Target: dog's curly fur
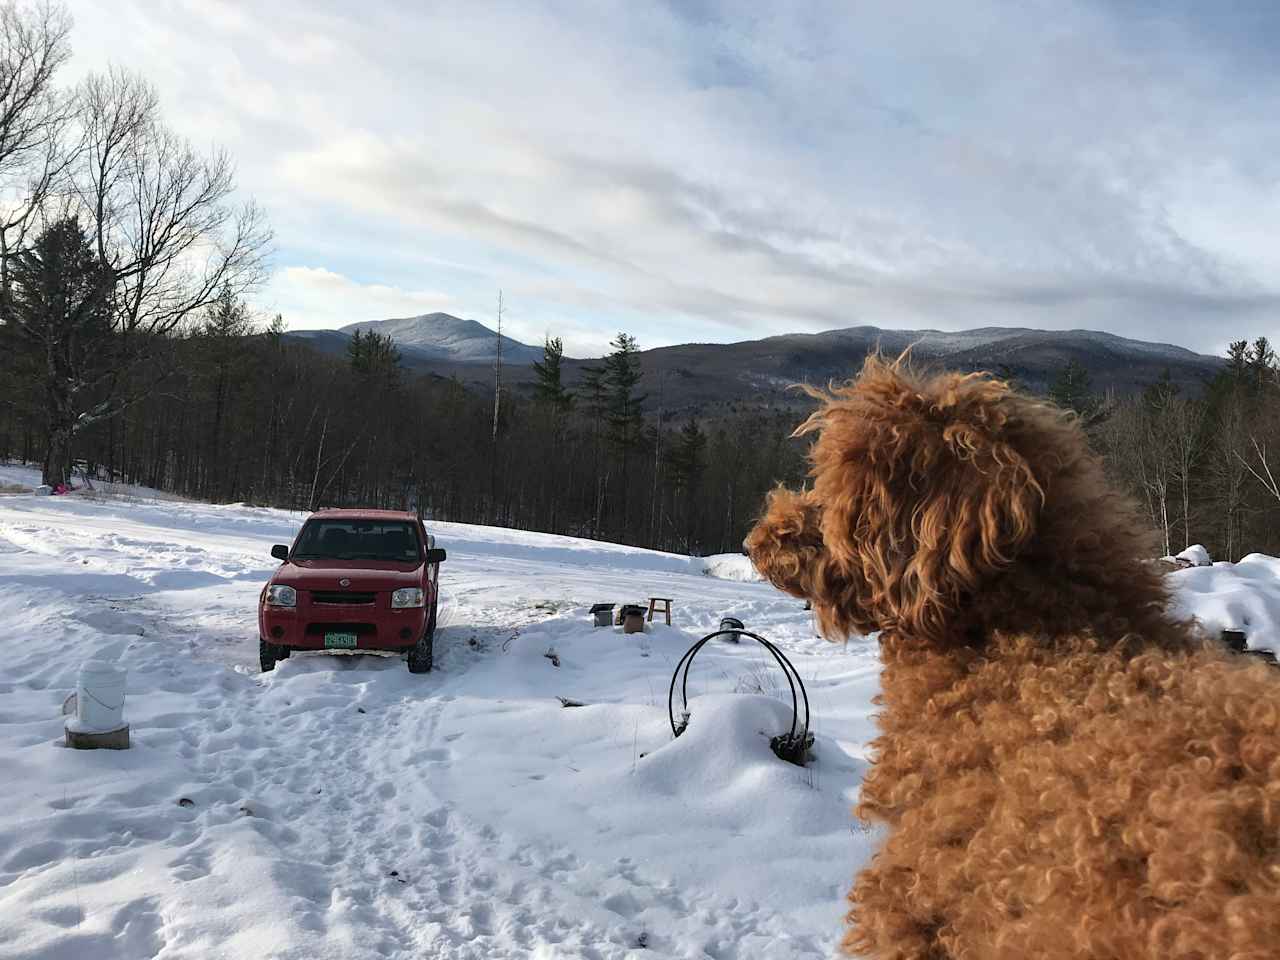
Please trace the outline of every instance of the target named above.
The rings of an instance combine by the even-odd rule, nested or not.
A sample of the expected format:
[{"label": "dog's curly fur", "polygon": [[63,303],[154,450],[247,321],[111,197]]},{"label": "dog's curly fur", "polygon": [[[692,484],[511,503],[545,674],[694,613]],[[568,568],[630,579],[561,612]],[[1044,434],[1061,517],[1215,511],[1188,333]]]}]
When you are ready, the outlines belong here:
[{"label": "dog's curly fur", "polygon": [[775,491],[746,545],[757,568],[780,589],[811,600],[825,634],[832,639],[881,630],[883,712],[856,815],[887,828],[887,840],[852,888],[845,951],[879,960],[1017,960],[1033,957],[1102,960],[1261,960],[1280,957],[1280,671],[1230,653],[1169,614],[1165,578],[1151,563],[1153,540],[1129,502],[1110,488],[1075,419],[986,375],[924,374],[873,356],[855,380],[819,395],[822,405],[797,432],[815,434],[811,491]]}]

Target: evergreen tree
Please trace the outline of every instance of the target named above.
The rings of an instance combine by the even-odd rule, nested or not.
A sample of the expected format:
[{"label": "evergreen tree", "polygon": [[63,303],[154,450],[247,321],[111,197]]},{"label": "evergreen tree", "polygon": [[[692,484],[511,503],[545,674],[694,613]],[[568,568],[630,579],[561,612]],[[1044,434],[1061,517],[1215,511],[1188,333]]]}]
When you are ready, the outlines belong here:
[{"label": "evergreen tree", "polygon": [[1067,362],[1058,372],[1049,389],[1049,398],[1065,409],[1072,410],[1086,420],[1100,408],[1098,398],[1092,391],[1091,378],[1084,366],[1073,358]]},{"label": "evergreen tree", "polygon": [[1240,340],[1229,343],[1227,354],[1227,363],[1224,371],[1233,381],[1242,382],[1246,377],[1250,361],[1250,349],[1247,340]]},{"label": "evergreen tree", "polygon": [[70,483],[75,435],[106,413],[93,408],[103,393],[109,391],[118,372],[112,360],[116,341],[110,316],[112,277],[98,258],[86,232],[73,216],[53,222],[38,236],[32,248],[14,257],[10,267],[11,297],[5,319],[11,338],[34,362],[32,369],[40,368],[44,391],[43,427],[45,436],[44,483]]},{"label": "evergreen tree", "polygon": [[706,469],[705,455],[708,441],[697,420],[692,417],[681,430],[671,455],[671,470],[683,516],[683,549],[692,553],[698,546],[695,530],[699,516],[698,506],[701,481]]},{"label": "evergreen tree", "polygon": [[609,345],[614,349],[604,360],[603,381],[607,394],[607,418],[611,446],[623,454],[639,445],[643,420],[643,406],[646,396],[636,395],[635,390],[642,377],[638,356],[639,350],[635,337],[621,332]]},{"label": "evergreen tree", "polygon": [[680,489],[691,490],[697,487],[705,468],[705,453],[708,439],[696,419],[692,417],[681,430],[671,457],[673,476]]},{"label": "evergreen tree", "polygon": [[593,536],[598,536],[603,518],[608,468],[602,457],[602,423],[608,408],[608,390],[605,379],[605,369],[601,366],[588,365],[583,367],[580,387],[578,393],[583,399],[589,426],[591,457],[591,493],[589,499],[591,506],[590,530]]},{"label": "evergreen tree", "polygon": [[606,415],[610,445],[620,458],[619,497],[621,504],[621,536],[626,538],[631,514],[628,493],[632,455],[642,444],[644,395],[637,396],[635,390],[642,376],[638,356],[639,348],[634,337],[621,331],[610,345],[613,349],[604,361],[603,382],[607,392],[607,408]]},{"label": "evergreen tree", "polygon": [[352,371],[360,381],[385,387],[397,386],[400,380],[402,356],[389,335],[381,335],[375,332],[367,332],[362,336],[358,329],[347,346],[347,356]]},{"label": "evergreen tree", "polygon": [[283,316],[278,312],[272,319],[267,328],[266,333],[269,341],[274,348],[278,349],[282,346],[283,337],[287,329]]},{"label": "evergreen tree", "polygon": [[1180,392],[1179,386],[1172,381],[1171,371],[1165,367],[1156,383],[1147,386],[1143,392],[1143,400],[1148,409],[1153,411],[1163,408]]},{"label": "evergreen tree", "polygon": [[1247,354],[1247,368],[1251,389],[1259,390],[1266,386],[1275,384],[1277,357],[1266,336],[1261,336],[1256,339]]},{"label": "evergreen tree", "polygon": [[225,283],[216,301],[209,307],[197,333],[207,343],[201,355],[208,366],[208,377],[213,409],[209,445],[205,452],[206,462],[204,495],[214,500],[222,496],[221,479],[225,473],[225,459],[228,452],[223,450],[224,426],[233,378],[242,379],[246,374],[243,363],[249,348],[248,338],[253,326],[246,306]]},{"label": "evergreen tree", "polygon": [[563,343],[559,337],[547,337],[544,342],[543,359],[532,363],[537,378],[534,388],[534,396],[538,402],[557,414],[566,413],[572,405],[573,395],[565,387],[562,381]]},{"label": "evergreen tree", "polygon": [[1004,362],[996,364],[994,373],[997,378],[1007,383],[1010,388],[1021,391],[1022,387],[1018,370],[1009,364]]}]

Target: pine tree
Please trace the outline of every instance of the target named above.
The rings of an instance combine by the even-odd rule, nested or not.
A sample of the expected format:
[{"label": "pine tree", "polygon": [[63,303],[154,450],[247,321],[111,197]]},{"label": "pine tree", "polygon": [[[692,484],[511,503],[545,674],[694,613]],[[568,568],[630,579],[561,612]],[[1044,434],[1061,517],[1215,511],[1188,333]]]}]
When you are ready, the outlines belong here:
[{"label": "pine tree", "polygon": [[682,502],[684,518],[684,550],[691,552],[696,548],[695,529],[699,514],[696,506],[702,478],[706,468],[705,457],[708,439],[695,418],[691,418],[681,430],[671,456],[671,467],[677,495]]},{"label": "pine tree", "polygon": [[573,394],[566,389],[562,381],[563,345],[559,337],[547,337],[544,342],[543,359],[532,363],[537,379],[534,386],[534,395],[536,400],[557,415],[567,413],[573,402]]},{"label": "pine tree", "polygon": [[638,354],[639,350],[635,337],[620,332],[610,345],[614,350],[605,358],[603,378],[608,397],[607,416],[610,441],[615,450],[624,454],[638,445],[643,423],[643,404],[647,396],[636,396],[635,389],[642,377]]},{"label": "pine tree", "polygon": [[1275,351],[1270,346],[1268,338],[1260,335],[1254,342],[1247,354],[1247,365],[1250,382],[1250,386],[1255,390],[1260,390],[1265,386],[1276,383],[1277,361]]},{"label": "pine tree", "polygon": [[1049,398],[1065,409],[1072,410],[1085,419],[1097,412],[1099,405],[1098,397],[1092,392],[1091,378],[1086,368],[1077,360],[1071,359],[1059,371],[1049,389]]},{"label": "pine tree", "polygon": [[236,297],[229,285],[223,285],[217,300],[209,307],[197,335],[205,341],[206,349],[202,351],[209,366],[209,375],[213,404],[213,418],[206,458],[204,495],[216,500],[223,492],[220,488],[225,469],[223,443],[224,426],[233,376],[244,377],[243,362],[249,347],[246,337],[252,332],[252,324],[246,305]]},{"label": "pine tree", "polygon": [[1011,388],[1017,390],[1022,390],[1023,388],[1018,370],[1014,367],[1007,363],[1001,362],[996,365],[994,372],[996,377],[1004,382]]},{"label": "pine tree", "polygon": [[674,450],[671,455],[673,475],[678,487],[686,490],[696,488],[705,468],[705,454],[707,439],[696,418],[691,418],[681,430]]},{"label": "pine tree", "polygon": [[389,335],[381,335],[375,332],[367,332],[362,336],[358,329],[348,344],[347,355],[352,371],[356,377],[367,385],[375,385],[389,388],[397,386],[400,381],[402,356]]},{"label": "pine tree", "polygon": [[1229,343],[1225,371],[1232,380],[1239,382],[1244,380],[1248,370],[1250,359],[1250,348],[1247,340],[1240,340]]},{"label": "pine tree", "polygon": [[86,232],[74,217],[56,220],[39,235],[31,249],[14,257],[10,266],[11,299],[5,319],[13,339],[40,367],[44,390],[45,459],[42,480],[48,484],[70,483],[75,435],[107,413],[94,409],[95,400],[113,386],[118,373],[112,361],[117,340],[112,328],[111,309],[112,276],[98,258]]},{"label": "pine tree", "polygon": [[[549,449],[552,460],[557,463],[561,459],[567,416],[573,405],[573,395],[565,388],[562,378],[563,347],[561,339],[547,336],[544,341],[543,359],[532,363],[535,372],[534,399],[539,417],[538,429],[549,435]],[[538,478],[539,500],[545,504],[543,511],[548,529],[553,532],[558,530],[565,491],[550,482],[544,471]]]},{"label": "pine tree", "polygon": [[1160,378],[1154,383],[1145,388],[1143,392],[1143,401],[1149,409],[1153,410],[1163,407],[1180,392],[1179,386],[1173,382],[1171,372],[1167,367],[1162,372]]},{"label": "pine tree", "polygon": [[592,536],[598,536],[603,518],[608,473],[602,454],[602,422],[608,409],[608,390],[605,379],[605,367],[589,365],[582,367],[582,377],[578,393],[582,397],[590,429],[593,490],[590,499],[592,506],[590,527]]},{"label": "pine tree", "polygon": [[288,329],[281,313],[277,313],[272,319],[267,328],[266,334],[271,345],[278,350],[282,344],[284,335]]},{"label": "pine tree", "polygon": [[622,507],[620,535],[627,536],[630,513],[629,488],[631,456],[641,445],[643,426],[643,402],[647,398],[634,392],[642,376],[638,356],[639,348],[634,337],[621,331],[610,345],[614,350],[605,358],[603,378],[607,393],[607,420],[610,445],[621,460],[619,492]]}]

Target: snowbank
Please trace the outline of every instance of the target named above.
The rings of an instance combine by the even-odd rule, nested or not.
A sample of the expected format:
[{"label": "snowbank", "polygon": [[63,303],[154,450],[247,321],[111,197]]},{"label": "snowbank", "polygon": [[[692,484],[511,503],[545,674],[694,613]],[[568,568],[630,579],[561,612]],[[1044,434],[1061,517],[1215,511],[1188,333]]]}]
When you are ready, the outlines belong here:
[{"label": "snowbank", "polygon": [[[92,489],[88,489],[82,477],[76,476],[73,481],[76,488],[73,492],[77,495],[93,497],[124,497],[175,501],[182,499],[175,495],[147,487],[132,484],[116,483],[96,479],[92,480]],[[6,488],[12,488],[12,492],[30,492],[41,484],[42,476],[40,467],[25,464],[8,462],[0,464],[0,492],[6,492]]]},{"label": "snowbank", "polygon": [[763,578],[754,567],[746,555],[729,553],[704,557],[691,558],[690,562],[695,571],[711,577],[738,582],[763,582]]},{"label": "snowbank", "polygon": [[22,464],[7,462],[0,462],[0,490],[11,488],[16,491],[29,492],[41,483],[41,471],[37,468]]},{"label": "snowbank", "polygon": [[1280,653],[1280,559],[1260,554],[1250,554],[1235,564],[1223,562],[1174,571],[1169,574],[1176,587],[1174,597],[1176,610],[1180,616],[1194,617],[1214,636],[1227,629],[1244,631],[1249,648]]},{"label": "snowbank", "polygon": [[1211,566],[1213,562],[1206,548],[1199,543],[1188,547],[1174,556],[1167,556],[1160,558],[1170,565],[1181,568],[1207,566]]},{"label": "snowbank", "polygon": [[1179,560],[1194,566],[1208,566],[1212,565],[1212,560],[1206,548],[1200,544],[1195,544],[1187,548],[1176,555],[1175,559]]}]

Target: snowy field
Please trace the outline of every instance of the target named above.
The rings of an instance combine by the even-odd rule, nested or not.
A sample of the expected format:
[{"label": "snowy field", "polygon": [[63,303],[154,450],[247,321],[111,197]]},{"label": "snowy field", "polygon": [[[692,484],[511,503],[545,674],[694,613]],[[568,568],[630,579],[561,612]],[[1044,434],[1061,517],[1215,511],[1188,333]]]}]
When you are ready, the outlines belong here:
[{"label": "snowy field", "polygon": [[[851,824],[878,665],[870,645],[836,646],[816,639],[802,605],[763,584],[717,579],[684,557],[545,535],[440,523],[432,528],[448,551],[435,673],[414,677],[398,657],[295,655],[264,676],[256,668],[256,595],[274,567],[269,546],[290,540],[303,516],[279,511],[121,498],[37,497],[0,495],[0,619],[8,633],[0,692],[0,958],[36,958],[684,957],[829,957],[839,933],[843,894],[873,841]],[[673,741],[665,705],[672,670],[686,648],[729,614],[782,644],[805,678],[813,704],[817,762],[803,770],[775,759],[766,740],[791,722],[785,681],[755,645],[716,642],[693,665],[690,730]],[[128,667],[132,750],[81,752],[62,748],[60,709],[83,659],[115,660]],[[653,594],[675,597],[675,623],[636,636],[588,625],[591,602],[639,600]],[[589,704],[565,710],[557,695]]]},{"label": "snowy field", "polygon": [[[448,551],[435,673],[411,676],[399,657],[296,654],[267,675],[257,669],[255,608],[258,591],[273,569],[269,546],[291,540],[303,516],[280,511],[111,496],[94,499],[0,494],[0,621],[8,633],[0,685],[0,958],[575,958],[780,958],[833,956],[849,880],[875,844],[850,818],[870,737],[878,661],[869,642],[834,645],[817,639],[801,604],[748,577],[738,559],[684,557],[554,536],[445,523],[431,527]],[[816,761],[803,770],[775,759],[766,738],[790,725],[783,676],[755,645],[713,642],[694,663],[690,729],[673,741],[665,707],[670,674],[684,650],[728,614],[779,643],[805,678],[813,708]],[[1255,558],[1175,573],[1181,606],[1216,628],[1245,627],[1252,646],[1274,646],[1280,607],[1280,560]],[[128,668],[132,750],[80,752],[63,749],[61,708],[83,659],[115,660]],[[588,625],[592,602],[641,600],[651,595],[675,597],[675,623],[636,636]],[[31,470],[0,466],[0,483],[33,485]],[[588,704],[566,710],[558,696]]]}]

